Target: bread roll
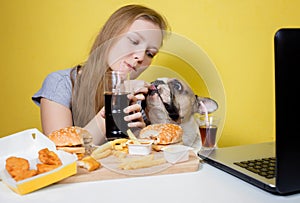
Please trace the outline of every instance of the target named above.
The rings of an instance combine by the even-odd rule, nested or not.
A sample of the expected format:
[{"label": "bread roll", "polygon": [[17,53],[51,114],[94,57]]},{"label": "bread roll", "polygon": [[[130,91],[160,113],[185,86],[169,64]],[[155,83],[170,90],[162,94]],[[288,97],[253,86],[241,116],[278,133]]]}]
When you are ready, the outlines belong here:
[{"label": "bread roll", "polygon": [[49,133],[48,138],[52,140],[55,144],[57,148],[57,149],[61,149],[67,152],[77,154],[78,158],[82,158],[84,154],[88,155],[91,153],[93,145],[92,144],[92,136],[86,129],[75,126],[71,126],[69,127],[61,128],[61,129],[54,131],[50,134]]},{"label": "bread roll", "polygon": [[153,124],[149,125],[141,130],[139,136],[141,138],[154,140],[154,144],[158,144],[163,145],[178,143],[182,141],[183,131],[183,130],[180,125],[175,124],[168,123],[164,124]]},{"label": "bread roll", "polygon": [[84,145],[83,137],[80,132],[82,131],[79,127],[71,126],[72,127],[68,127],[64,128],[54,131],[50,134],[48,136],[55,144],[55,145],[59,147],[68,146]]}]

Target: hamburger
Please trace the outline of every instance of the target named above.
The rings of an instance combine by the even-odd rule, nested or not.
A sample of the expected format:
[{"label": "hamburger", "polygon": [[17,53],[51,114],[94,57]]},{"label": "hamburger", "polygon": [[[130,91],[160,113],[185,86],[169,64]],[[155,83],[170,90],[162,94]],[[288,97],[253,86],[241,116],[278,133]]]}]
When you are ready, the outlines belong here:
[{"label": "hamburger", "polygon": [[139,136],[140,138],[145,139],[150,139],[154,140],[153,144],[152,146],[155,151],[161,151],[162,148],[169,145],[174,144],[182,144],[183,129],[178,125],[176,124],[167,123],[163,124],[152,124],[147,126],[140,131]]},{"label": "hamburger", "polygon": [[74,154],[76,154],[79,159],[80,159],[87,153],[88,147],[91,143],[92,142],[92,138],[88,131],[82,128],[75,126],[69,126],[71,127],[62,128],[58,130],[54,131],[48,135],[48,138],[54,142],[57,150],[61,150]]}]

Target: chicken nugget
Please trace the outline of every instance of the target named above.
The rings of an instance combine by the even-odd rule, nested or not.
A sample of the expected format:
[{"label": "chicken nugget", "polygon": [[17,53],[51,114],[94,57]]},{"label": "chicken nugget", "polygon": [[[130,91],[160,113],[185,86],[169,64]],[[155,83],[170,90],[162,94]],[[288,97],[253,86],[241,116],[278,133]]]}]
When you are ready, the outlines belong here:
[{"label": "chicken nugget", "polygon": [[47,148],[43,148],[45,149],[41,149],[38,153],[39,153],[39,159],[42,163],[50,165],[58,165],[58,166],[62,165],[62,163],[60,159],[56,153],[52,151],[51,151]]},{"label": "chicken nugget", "polygon": [[18,181],[26,179],[31,177],[37,175],[37,170],[23,170],[25,171],[21,171],[23,172],[18,174],[14,177],[13,178],[17,181]]},{"label": "chicken nugget", "polygon": [[37,173],[39,174],[47,172],[52,170],[58,167],[59,167],[59,165],[43,164],[39,163],[36,165],[37,169]]},{"label": "chicken nugget", "polygon": [[27,160],[23,158],[13,156],[6,159],[6,169],[10,174],[13,177],[17,176],[18,174],[23,172],[24,171],[29,170],[30,165],[29,164],[28,160]]},{"label": "chicken nugget", "polygon": [[13,156],[6,159],[6,169],[11,176],[17,181],[23,180],[27,178],[31,177],[37,174],[37,171],[35,170],[29,170],[30,166],[28,160],[27,160],[23,158]]},{"label": "chicken nugget", "polygon": [[101,164],[91,156],[87,156],[85,157],[81,160],[80,160],[77,162],[79,166],[88,170],[89,171],[93,171],[99,168],[100,168]]}]

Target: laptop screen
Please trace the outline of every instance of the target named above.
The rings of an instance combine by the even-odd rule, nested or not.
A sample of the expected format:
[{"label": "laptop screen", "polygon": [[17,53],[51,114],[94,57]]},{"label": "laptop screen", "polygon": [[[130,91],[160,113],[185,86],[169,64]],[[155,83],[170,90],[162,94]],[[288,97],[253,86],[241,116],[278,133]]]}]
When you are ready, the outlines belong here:
[{"label": "laptop screen", "polygon": [[[275,85],[275,101],[276,141],[274,142],[253,144],[220,148],[209,151],[209,153],[199,150],[198,155],[208,163],[239,178],[260,188],[272,193],[285,195],[300,192],[300,134],[297,127],[299,119],[297,117],[300,112],[298,105],[297,95],[300,91],[300,85],[295,82],[299,80],[297,72],[300,67],[300,28],[287,28],[276,31],[274,39]],[[275,154],[276,159],[271,159],[273,169],[275,164],[275,178],[261,175],[257,167],[261,167],[266,170],[265,164],[260,161],[267,157],[274,157]],[[248,165],[244,162],[249,159],[252,165],[248,169]],[[259,161],[260,165],[254,166],[253,160]]]},{"label": "laptop screen", "polygon": [[300,81],[300,77],[297,73],[300,68],[300,29],[294,28],[285,28],[277,31],[275,35],[274,49],[275,63],[275,78],[276,124],[276,147],[277,169],[276,167],[277,175],[276,181],[277,189],[282,193],[300,190],[300,149],[299,145],[300,141],[300,132],[298,128],[300,120],[297,116],[300,116],[299,103],[296,98],[300,92],[300,85],[296,81]]}]

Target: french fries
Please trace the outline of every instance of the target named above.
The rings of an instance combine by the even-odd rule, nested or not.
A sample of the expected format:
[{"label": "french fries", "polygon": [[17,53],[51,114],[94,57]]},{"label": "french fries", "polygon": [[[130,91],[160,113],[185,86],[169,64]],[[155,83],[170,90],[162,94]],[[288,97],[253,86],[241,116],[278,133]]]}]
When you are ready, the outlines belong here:
[{"label": "french fries", "polygon": [[129,170],[143,168],[151,167],[153,166],[162,164],[166,162],[167,161],[163,158],[158,159],[154,159],[154,155],[152,154],[150,155],[139,157],[123,159],[122,162],[118,167],[121,169],[125,170]]},{"label": "french fries", "polygon": [[127,133],[130,139],[131,140],[136,144],[140,144],[140,143],[136,137],[129,128],[127,131]]},{"label": "french fries", "polygon": [[97,160],[100,159],[107,157],[112,154],[112,149],[107,149],[107,150],[99,152],[92,153],[91,156],[92,157]]},{"label": "french fries", "polygon": [[[163,158],[156,159],[154,158],[154,154],[147,155],[134,157],[127,157],[128,152],[127,143],[128,139],[122,138],[111,141],[110,141],[102,145],[97,147],[91,154],[90,156],[97,160],[105,158],[111,155],[112,155],[118,158],[121,162],[118,166],[119,169],[126,170],[130,170],[150,167],[166,163],[166,160]],[[127,132],[131,140],[135,142],[137,141],[137,139],[130,130]]]},{"label": "french fries", "polygon": [[92,157],[97,160],[97,159],[101,159],[106,157],[112,154],[112,152],[116,150],[118,151],[122,151],[126,153],[128,150],[126,144],[126,143],[128,140],[129,139],[122,138],[107,142],[106,143],[102,145],[97,147],[91,154]]},{"label": "french fries", "polygon": [[128,150],[126,142],[129,140],[125,138],[119,138],[121,139],[117,139],[111,142],[112,148],[117,151],[122,151],[126,153],[128,153]]},{"label": "french fries", "polygon": [[127,153],[123,151],[114,150],[112,153],[113,155],[120,159],[122,159],[126,157],[127,155]]},{"label": "french fries", "polygon": [[117,145],[121,145],[127,142],[129,140],[125,138],[119,138],[121,139],[117,139],[113,141],[111,141],[112,148],[113,147]]},{"label": "french fries", "polygon": [[92,157],[97,160],[98,159],[104,158],[110,155],[112,151],[112,147],[111,142],[108,142],[96,148],[91,154]]}]

